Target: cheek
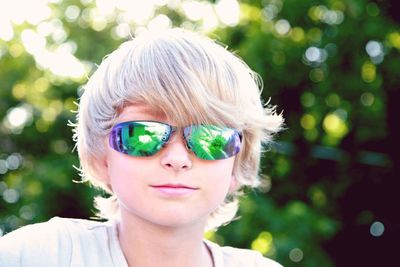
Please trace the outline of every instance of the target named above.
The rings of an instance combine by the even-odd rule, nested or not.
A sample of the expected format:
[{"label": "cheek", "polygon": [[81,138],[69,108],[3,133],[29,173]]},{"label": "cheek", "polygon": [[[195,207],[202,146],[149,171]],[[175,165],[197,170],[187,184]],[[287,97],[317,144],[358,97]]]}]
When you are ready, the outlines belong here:
[{"label": "cheek", "polygon": [[148,199],[146,196],[148,192],[149,177],[151,177],[153,167],[148,164],[144,164],[140,159],[122,155],[115,155],[110,161],[109,159],[108,173],[113,193],[117,198],[121,206],[126,210],[135,211],[135,213],[139,213],[147,204]]},{"label": "cheek", "polygon": [[204,174],[207,178],[207,181],[209,185],[209,190],[213,191],[215,195],[223,201],[230,190],[234,181],[233,175],[232,175],[234,160],[230,159],[219,161],[212,164],[214,166],[207,167],[209,166],[203,168]]},{"label": "cheek", "polygon": [[110,183],[114,183],[121,179],[120,178],[120,177],[126,175],[128,171],[133,168],[128,168],[129,164],[127,159],[120,155],[116,155],[113,151],[109,157],[107,161],[108,169],[108,174],[110,181]]},{"label": "cheek", "polygon": [[137,188],[141,179],[141,177],[146,175],[146,170],[143,164],[140,164],[137,159],[128,156],[122,155],[117,152],[115,153],[111,152],[107,162],[108,164],[108,174],[109,180],[114,192],[118,195],[123,194],[127,194],[129,190],[131,192]]}]

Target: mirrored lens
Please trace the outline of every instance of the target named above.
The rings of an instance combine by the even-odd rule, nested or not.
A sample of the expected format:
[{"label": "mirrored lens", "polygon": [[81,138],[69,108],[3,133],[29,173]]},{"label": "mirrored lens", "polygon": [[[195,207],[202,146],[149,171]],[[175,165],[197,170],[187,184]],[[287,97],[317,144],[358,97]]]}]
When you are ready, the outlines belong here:
[{"label": "mirrored lens", "polygon": [[191,126],[184,128],[184,135],[188,146],[194,153],[198,157],[202,159],[209,160],[214,160],[223,159],[231,157],[235,155],[239,152],[241,140],[240,139],[240,134],[236,130],[229,128],[222,127],[211,125],[197,125],[195,126]]},{"label": "mirrored lens", "polygon": [[143,121],[133,121],[131,122],[126,122],[116,125],[112,130],[109,141],[111,147],[117,151],[133,156],[151,156],[158,152],[163,147],[170,137],[172,131],[172,127],[166,124],[157,122]]}]

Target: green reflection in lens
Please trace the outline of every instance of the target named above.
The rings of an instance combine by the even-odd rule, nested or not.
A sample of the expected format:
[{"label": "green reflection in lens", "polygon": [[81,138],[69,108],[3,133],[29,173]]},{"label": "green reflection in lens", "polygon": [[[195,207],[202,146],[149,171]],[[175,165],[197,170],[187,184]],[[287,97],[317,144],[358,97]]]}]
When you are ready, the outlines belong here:
[{"label": "green reflection in lens", "polygon": [[170,132],[169,127],[166,125],[153,122],[137,122],[135,123],[123,128],[121,133],[122,141],[129,155],[136,156],[149,156],[153,155],[161,149],[167,140]]},{"label": "green reflection in lens", "polygon": [[232,130],[212,125],[202,125],[198,126],[192,126],[191,128],[190,137],[188,141],[188,144],[192,151],[199,157],[203,159],[210,160],[221,159],[229,157],[225,151],[225,148],[229,140],[232,135]]}]

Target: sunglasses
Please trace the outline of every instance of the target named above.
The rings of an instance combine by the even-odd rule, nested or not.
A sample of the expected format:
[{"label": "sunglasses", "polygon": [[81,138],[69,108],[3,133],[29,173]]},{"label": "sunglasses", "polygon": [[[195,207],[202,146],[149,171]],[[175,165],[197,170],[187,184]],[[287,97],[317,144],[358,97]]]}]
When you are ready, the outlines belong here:
[{"label": "sunglasses", "polygon": [[[173,134],[178,128],[164,123],[153,121],[129,121],[117,124],[113,127],[109,136],[109,145],[115,150],[124,154],[137,157],[148,157],[154,155],[164,147],[168,142]],[[198,158],[206,160],[215,160],[224,159],[235,156],[240,150],[242,135],[236,130],[231,128],[212,125],[192,125],[183,128],[183,135],[187,148],[191,150]]]}]

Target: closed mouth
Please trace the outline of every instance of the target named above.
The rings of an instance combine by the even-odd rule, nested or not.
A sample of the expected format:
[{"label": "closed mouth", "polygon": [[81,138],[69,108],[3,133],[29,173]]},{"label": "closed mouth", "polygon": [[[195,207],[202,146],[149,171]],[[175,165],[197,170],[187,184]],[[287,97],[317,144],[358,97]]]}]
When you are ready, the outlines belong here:
[{"label": "closed mouth", "polygon": [[188,186],[189,185],[179,184],[162,184],[158,185],[153,185],[150,187],[159,188],[168,188],[175,189],[173,188],[180,189],[187,189],[196,190],[199,188]]}]

